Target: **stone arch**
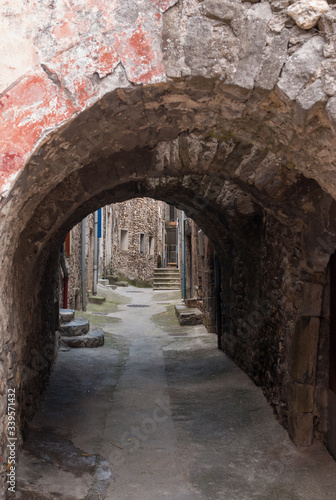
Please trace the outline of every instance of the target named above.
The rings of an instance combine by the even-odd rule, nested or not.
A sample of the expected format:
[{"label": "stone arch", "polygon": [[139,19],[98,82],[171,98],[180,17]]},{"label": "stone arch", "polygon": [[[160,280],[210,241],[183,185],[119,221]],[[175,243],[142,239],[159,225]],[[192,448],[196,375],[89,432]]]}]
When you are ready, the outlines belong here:
[{"label": "stone arch", "polygon": [[[125,27],[129,44],[138,36],[145,62],[140,68],[129,53],[100,52],[99,67],[92,63],[90,36],[75,43],[75,54],[69,48],[57,55],[48,53],[46,42],[39,42],[46,51],[43,66],[31,68],[15,82],[8,81],[0,102],[4,119],[1,123],[2,195],[0,211],[3,245],[1,253],[1,342],[4,379],[15,381],[20,392],[23,422],[30,408],[25,403],[30,392],[35,400],[49,366],[42,354],[46,344],[52,344],[57,315],[54,309],[54,290],[58,245],[68,229],[82,217],[105,203],[142,195],[159,198],[184,208],[210,237],[223,263],[222,270],[223,317],[222,346],[264,389],[297,445],[309,444],[325,409],[322,399],[313,396],[319,388],[316,376],[322,298],[327,263],[336,246],[335,207],[336,186],[335,167],[335,100],[332,81],[334,7],[320,18],[324,31],[301,32],[272,1],[258,4],[222,2],[227,6],[223,14],[217,2],[189,2],[184,12],[174,0],[155,2],[156,24],[151,10],[146,31],[139,24],[139,15]],[[64,54],[70,66],[79,48],[85,49],[83,82],[88,81],[89,92],[82,85],[75,88],[73,73],[61,74],[54,58]],[[227,51],[210,58],[205,40],[213,49],[226,43]],[[112,28],[110,46],[117,47],[117,34]],[[57,104],[51,114],[47,105],[50,100]],[[19,95],[23,100],[15,107]]]},{"label": "stone arch", "polygon": [[[8,313],[8,330],[3,332],[4,351],[13,367],[10,376],[22,381],[22,404],[28,393],[35,394],[43,385],[43,377],[50,367],[41,353],[50,346],[57,321],[54,304],[59,244],[68,230],[86,214],[105,204],[138,196],[158,198],[183,208],[200,226],[211,239],[223,264],[223,320],[222,343],[226,352],[262,386],[297,444],[309,444],[312,439],[314,415],[318,412],[310,395],[316,390],[316,373],[319,321],[325,272],[331,249],[336,243],[332,215],[335,207],[333,199],[315,180],[307,178],[286,159],[293,145],[276,144],[269,133],[262,144],[244,130],[244,121],[238,120],[230,131],[217,128],[223,108],[217,101],[227,99],[228,88],[219,82],[196,79],[182,84],[114,91],[73,121],[52,134],[31,157],[2,206],[4,231],[3,276],[9,276],[3,281],[4,312]],[[263,126],[272,128],[266,121]]]}]

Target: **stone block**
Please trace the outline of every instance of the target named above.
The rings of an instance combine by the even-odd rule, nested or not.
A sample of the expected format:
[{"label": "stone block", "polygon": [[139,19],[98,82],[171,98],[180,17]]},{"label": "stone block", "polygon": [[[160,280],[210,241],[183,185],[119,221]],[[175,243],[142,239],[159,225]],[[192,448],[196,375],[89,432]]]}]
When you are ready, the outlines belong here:
[{"label": "stone block", "polygon": [[71,337],[62,337],[62,344],[72,348],[88,347],[99,347],[104,345],[104,334],[103,330],[99,329],[93,329],[88,333],[84,335]]},{"label": "stone block", "polygon": [[334,57],[336,52],[336,13],[335,9],[329,9],[329,11],[322,15],[319,21],[318,26],[321,33],[323,33],[327,43],[325,45],[323,50],[325,58]]},{"label": "stone block", "polygon": [[195,308],[188,308],[183,305],[176,305],[175,308],[175,313],[181,326],[190,325],[195,325],[202,324],[203,322],[203,314],[199,309]]},{"label": "stone block", "polygon": [[87,333],[89,330],[90,325],[88,320],[79,318],[79,319],[74,320],[64,324],[60,325],[59,329],[59,333],[60,333],[62,337],[65,336],[71,337],[75,336],[79,336]]},{"label": "stone block", "polygon": [[293,442],[297,447],[302,447],[311,446],[313,439],[313,413],[301,413],[297,414],[290,412],[288,426],[289,424],[289,435]]},{"label": "stone block", "polygon": [[317,318],[311,318],[303,317],[297,321],[294,335],[290,346],[288,363],[289,375],[297,382],[303,384],[314,384],[316,369],[320,320]]},{"label": "stone block", "polygon": [[319,102],[326,101],[327,97],[324,91],[323,86],[321,79],[318,79],[306,88],[298,97],[296,101],[295,114],[295,118],[298,123],[303,125],[308,115],[310,110]]},{"label": "stone block", "polygon": [[324,40],[320,37],[314,37],[309,40],[292,55],[287,62],[283,70],[281,78],[278,84],[278,88],[290,99],[292,100],[296,99],[300,92],[310,79],[323,61],[323,52]]},{"label": "stone block", "polygon": [[185,58],[186,63],[190,69],[192,75],[200,74],[204,77],[211,66],[209,55],[209,47],[212,47],[212,25],[210,20],[197,16],[193,16],[188,19],[187,30],[184,46]]},{"label": "stone block", "polygon": [[329,10],[329,4],[324,0],[299,0],[288,7],[287,13],[296,23],[300,28],[305,29],[310,29],[316,26],[321,16]]},{"label": "stone block", "polygon": [[229,23],[235,17],[237,4],[231,0],[205,0],[202,6],[204,15],[210,18],[219,20],[225,22]]},{"label": "stone block", "polygon": [[74,319],[75,315],[75,311],[70,309],[60,309],[59,315],[61,324],[62,323],[68,323]]},{"label": "stone block", "polygon": [[90,296],[89,298],[89,302],[95,304],[99,304],[99,305],[103,304],[106,300],[106,297],[98,296]]},{"label": "stone block", "polygon": [[241,19],[240,52],[239,62],[236,71],[233,76],[233,83],[243,88],[250,89],[254,88],[254,81],[263,63],[263,56],[267,41],[269,30],[267,24],[272,16],[269,4],[262,3],[259,8],[254,10],[250,9],[247,16]]},{"label": "stone block", "polygon": [[[323,90],[327,96],[331,97],[336,94],[336,57],[332,58],[329,58],[324,61],[321,66],[321,78],[323,85]],[[336,55],[336,45],[335,50],[334,55]],[[335,44],[336,42],[336,33],[335,35]],[[335,22],[336,24],[336,17]]]},{"label": "stone block", "polygon": [[260,71],[256,79],[255,83],[257,87],[267,90],[271,90],[277,82],[279,75],[287,56],[287,48],[290,35],[289,30],[284,30],[277,34],[274,34],[268,43],[265,52],[265,54]]}]

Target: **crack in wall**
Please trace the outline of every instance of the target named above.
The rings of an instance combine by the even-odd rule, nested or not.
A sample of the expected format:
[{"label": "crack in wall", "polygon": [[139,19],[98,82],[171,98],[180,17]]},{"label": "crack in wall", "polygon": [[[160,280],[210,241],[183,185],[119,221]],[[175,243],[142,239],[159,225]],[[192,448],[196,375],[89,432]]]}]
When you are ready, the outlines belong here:
[{"label": "crack in wall", "polygon": [[63,86],[57,74],[56,73],[49,70],[47,66],[43,64],[41,64],[41,67],[45,72],[50,80],[61,90],[63,90]]},{"label": "crack in wall", "polygon": [[73,105],[74,103],[73,95],[71,93],[63,84],[56,72],[51,71],[46,65],[42,64],[41,63],[41,67],[48,77],[57,88],[66,94],[66,95],[71,102]]}]

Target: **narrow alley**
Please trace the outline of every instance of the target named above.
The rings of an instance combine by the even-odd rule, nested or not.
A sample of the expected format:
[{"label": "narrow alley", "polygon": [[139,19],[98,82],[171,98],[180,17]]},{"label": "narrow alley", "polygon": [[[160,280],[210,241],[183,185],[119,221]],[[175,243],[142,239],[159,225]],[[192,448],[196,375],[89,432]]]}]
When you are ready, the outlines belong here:
[{"label": "narrow alley", "polygon": [[161,291],[131,287],[109,292],[100,286],[99,294],[105,293],[107,300],[103,306],[93,306],[86,316],[91,322],[105,330],[105,346],[92,349],[75,349],[61,348],[45,397],[29,428],[23,450],[19,456],[18,486],[15,498],[27,500],[114,500],[118,499],[141,500],[299,500],[334,499],[336,488],[336,464],[320,442],[308,448],[297,449],[291,442],[285,429],[279,425],[261,391],[216,345],[216,336],[207,332],[204,326],[179,326],[175,317],[173,305],[179,302],[179,292]]}]

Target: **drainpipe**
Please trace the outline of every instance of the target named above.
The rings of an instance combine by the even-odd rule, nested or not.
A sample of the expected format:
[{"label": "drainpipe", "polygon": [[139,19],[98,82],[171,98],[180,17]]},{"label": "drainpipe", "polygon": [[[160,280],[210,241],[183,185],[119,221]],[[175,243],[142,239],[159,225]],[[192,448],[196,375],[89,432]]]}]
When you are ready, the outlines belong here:
[{"label": "drainpipe", "polygon": [[176,267],[179,268],[179,218],[177,215],[176,222]]},{"label": "drainpipe", "polygon": [[222,349],[222,317],[221,286],[221,270],[220,263],[215,253],[214,260],[214,267],[215,289],[215,299],[216,315],[216,319],[217,341],[218,349]]},{"label": "drainpipe", "polygon": [[86,218],[84,218],[81,223],[81,277],[82,297],[82,310],[86,312]]},{"label": "drainpipe", "polygon": [[61,249],[60,262],[63,274],[63,308],[66,309],[68,308],[68,290],[69,274],[68,270],[66,266],[65,257],[65,245],[63,244]]},{"label": "drainpipe", "polygon": [[105,211],[105,242],[104,267],[104,279],[106,279],[107,271],[107,252],[108,228],[108,207],[106,204]]},{"label": "drainpipe", "polygon": [[162,267],[165,268],[166,261],[165,256],[165,235],[166,221],[165,217],[166,217],[165,207],[164,206],[163,213],[163,217],[162,236]]},{"label": "drainpipe", "polygon": [[182,221],[181,228],[181,257],[182,263],[181,261],[182,273],[182,299],[185,303],[186,295],[186,269],[185,260],[186,256],[185,239],[185,222],[186,220],[184,212],[182,212],[181,217],[181,223]]},{"label": "drainpipe", "polygon": [[98,211],[95,211],[94,216],[94,244],[93,265],[93,289],[92,291],[93,295],[97,295],[98,275]]}]

